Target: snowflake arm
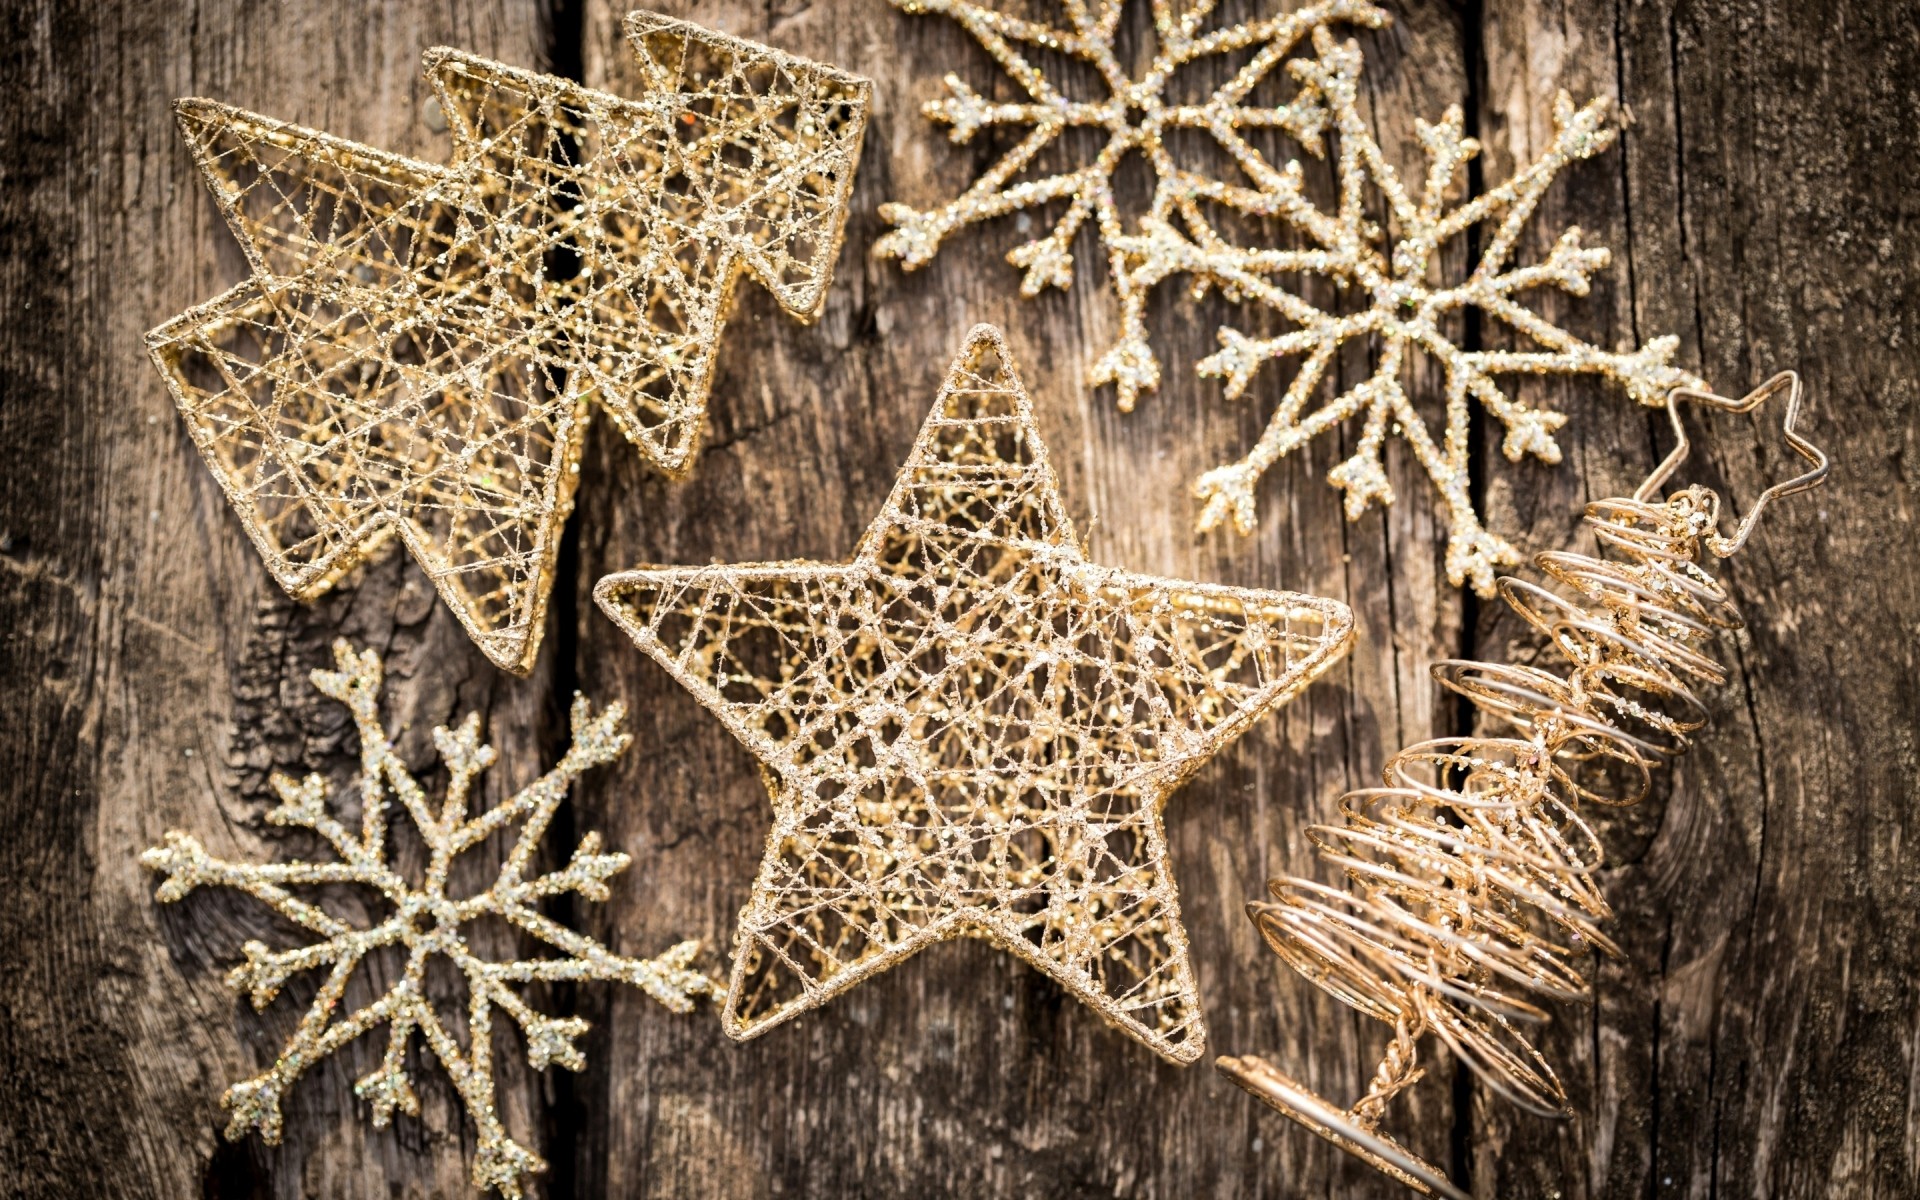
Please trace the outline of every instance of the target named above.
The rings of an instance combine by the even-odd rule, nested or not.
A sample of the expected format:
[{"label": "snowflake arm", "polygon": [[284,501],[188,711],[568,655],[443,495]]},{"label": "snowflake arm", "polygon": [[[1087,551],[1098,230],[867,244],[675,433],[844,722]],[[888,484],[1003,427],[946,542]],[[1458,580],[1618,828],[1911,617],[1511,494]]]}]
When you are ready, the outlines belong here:
[{"label": "snowflake arm", "polygon": [[[312,673],[317,689],[349,706],[360,741],[362,826],[357,836],[330,814],[328,781],[317,775],[272,781],[282,804],[267,814],[270,823],[311,829],[331,846],[339,861],[248,864],[214,858],[193,836],[173,830],[140,861],[165,876],[156,898],[171,903],[204,886],[244,891],[321,939],[283,951],[250,940],[226,982],[262,1009],[298,973],[325,971],[317,996],[269,1070],[228,1089],[229,1139],[255,1129],[270,1143],[282,1134],[281,1098],[306,1069],[384,1023],[389,1032],[381,1065],[354,1085],[382,1128],[396,1111],[419,1113],[405,1058],[416,1031],[450,1078],[478,1131],[478,1150],[470,1173],[475,1185],[517,1199],[527,1176],[546,1167],[538,1156],[509,1137],[498,1116],[492,1072],[491,1020],[498,1009],[522,1030],[531,1066],[582,1070],[586,1061],[574,1042],[588,1030],[582,1019],[541,1015],[512,986],[537,981],[611,980],[632,983],[673,1011],[690,1011],[694,997],[713,991],[713,982],[692,967],[700,944],[683,941],[655,959],[629,959],[535,911],[540,900],[570,892],[594,902],[609,899],[608,879],[631,863],[624,853],[604,853],[598,833],[585,834],[567,866],[529,880],[524,875],[573,779],[617,756],[628,744],[618,703],[597,714],[578,697],[572,711],[573,742],[559,764],[509,800],[470,818],[474,781],[496,761],[495,750],[481,742],[478,716],[432,735],[450,778],[438,813],[392,747],[378,716],[381,664],[371,651],[356,655],[343,641],[335,646],[338,670]],[[452,860],[516,820],[523,825],[491,888],[463,901],[446,895]],[[462,926],[488,913],[503,918],[566,955],[502,963],[479,958],[462,935]],[[344,884],[373,888],[395,907],[388,919],[361,930],[289,889]],[[435,954],[444,956],[466,979],[468,1040],[464,1048],[425,996],[426,967]],[[411,818],[430,854],[424,881],[417,887],[386,863],[388,793]],[[396,983],[370,1004],[341,1014],[348,983],[367,954],[389,947],[403,948],[407,958]]]},{"label": "snowflake arm", "polygon": [[[1123,69],[1113,47],[1125,0],[1060,0],[1063,23],[1051,25],[1014,17],[970,0],[891,0],[904,13],[945,15],[959,23],[1027,95],[1012,104],[991,102],[953,75],[945,76],[949,95],[924,105],[925,115],[949,126],[950,140],[964,144],[983,128],[1024,127],[1032,131],[998,158],[956,200],[924,211],[898,202],[881,206],[880,215],[896,227],[874,243],[875,256],[896,258],[909,271],[930,261],[948,236],[984,221],[1069,200],[1047,233],[1015,247],[1006,258],[1025,272],[1020,292],[1030,298],[1048,287],[1070,288],[1074,274],[1073,241],[1090,219],[1101,243],[1119,306],[1120,337],[1093,365],[1089,379],[1097,386],[1112,383],[1123,411],[1158,384],[1159,366],[1145,334],[1145,306],[1152,287],[1178,269],[1153,257],[1153,226],[1178,221],[1201,247],[1220,246],[1202,202],[1253,215],[1270,215],[1286,179],[1241,134],[1248,129],[1278,129],[1317,154],[1326,114],[1314,95],[1275,105],[1252,104],[1248,98],[1309,32],[1336,20],[1377,28],[1387,16],[1369,0],[1321,0],[1275,16],[1210,30],[1202,29],[1216,6],[1203,0],[1178,13],[1168,0],[1153,0],[1156,56],[1137,80]],[[1208,133],[1253,185],[1227,184],[1180,165],[1164,141],[1166,131],[1184,128]],[[1256,47],[1250,59],[1200,104],[1168,104],[1163,93],[1180,69],[1203,59]],[[1068,99],[1020,48],[1042,48],[1084,63],[1096,73],[1109,93],[1104,101]],[[1105,129],[1108,137],[1086,165],[1033,179],[1021,178],[1040,154],[1070,128]],[[1136,229],[1129,229],[1112,196],[1113,177],[1129,154],[1140,153],[1157,177],[1150,205]],[[1214,282],[1201,276],[1197,290]]]},{"label": "snowflake arm", "polygon": [[[1447,195],[1481,146],[1464,134],[1464,118],[1456,105],[1436,123],[1416,127],[1428,166],[1417,188],[1407,187],[1361,116],[1358,100],[1361,51],[1319,26],[1312,31],[1316,56],[1290,64],[1303,94],[1324,105],[1334,138],[1339,197],[1335,212],[1323,212],[1300,195],[1297,164],[1269,192],[1275,213],[1313,247],[1309,251],[1271,252],[1202,244],[1164,226],[1156,235],[1184,243],[1180,268],[1277,312],[1299,328],[1261,341],[1226,327],[1220,331],[1221,349],[1198,365],[1201,375],[1224,378],[1229,399],[1243,394],[1265,362],[1305,356],[1265,432],[1245,458],[1202,475],[1195,485],[1202,531],[1230,521],[1244,534],[1256,521],[1255,489],[1262,474],[1281,458],[1351,416],[1366,413],[1355,454],[1332,469],[1328,480],[1344,491],[1348,518],[1393,501],[1382,454],[1389,433],[1404,439],[1442,497],[1451,529],[1445,565],[1450,582],[1491,596],[1496,569],[1519,561],[1514,546],[1485,529],[1471,501],[1466,443],[1472,401],[1504,425],[1503,454],[1515,462],[1530,454],[1551,465],[1563,457],[1554,436],[1566,417],[1516,400],[1499,383],[1504,376],[1553,374],[1598,376],[1620,384],[1635,402],[1658,407],[1675,387],[1705,387],[1697,377],[1670,364],[1678,339],[1660,336],[1635,349],[1611,352],[1585,342],[1528,308],[1518,297],[1540,287],[1582,297],[1611,258],[1605,248],[1584,246],[1579,228],[1568,228],[1540,264],[1512,266],[1518,241],[1546,190],[1565,166],[1603,151],[1615,140],[1604,97],[1577,108],[1563,91],[1554,105],[1555,137],[1540,157],[1503,183],[1449,210]],[[1444,431],[1436,438],[1399,382],[1415,350],[1439,361],[1447,380]],[[1359,337],[1373,345],[1374,373],[1311,415],[1302,415],[1340,345]],[[1463,350],[1446,336],[1441,321],[1467,307],[1524,337],[1533,349]],[[1318,274],[1365,298],[1369,307],[1354,315],[1326,313],[1305,304],[1271,277],[1285,274]],[[1469,229],[1489,224],[1492,232],[1471,275],[1456,286],[1433,285],[1440,248]],[[1395,236],[1390,255],[1378,249],[1387,233],[1365,216],[1369,195],[1379,196]]]},{"label": "snowflake arm", "polygon": [[372,870],[352,862],[328,863],[243,864],[230,862],[209,856],[198,838],[177,830],[167,832],[164,845],[145,852],[142,862],[168,876],[155,895],[162,903],[182,899],[197,887],[227,887],[250,894],[299,924],[325,937],[337,937],[353,931],[320,907],[307,903],[286,890],[286,885],[341,883],[363,883],[387,891],[393,880],[384,869]]}]

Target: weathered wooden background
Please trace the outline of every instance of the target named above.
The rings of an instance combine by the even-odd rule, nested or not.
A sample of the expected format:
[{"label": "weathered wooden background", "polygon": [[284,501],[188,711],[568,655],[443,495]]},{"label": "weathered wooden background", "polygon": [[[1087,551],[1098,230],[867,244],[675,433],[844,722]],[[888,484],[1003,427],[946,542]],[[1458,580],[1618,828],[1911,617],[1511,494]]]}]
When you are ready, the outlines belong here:
[{"label": "weathered wooden background", "polygon": [[[704,454],[690,482],[665,484],[599,422],[539,669],[523,681],[488,668],[403,554],[388,555],[309,608],[275,590],[193,449],[141,349],[142,331],[242,277],[242,259],[176,137],[168,102],[205,94],[419,156],[442,157],[417,59],[440,43],[620,87],[625,54],[607,1],[445,0],[430,5],[354,0],[12,0],[0,52],[0,682],[0,1194],[74,1197],[463,1196],[472,1132],[445,1081],[425,1071],[423,1117],[375,1132],[349,1090],[376,1050],[332,1059],[292,1092],[282,1146],[221,1141],[220,1090],[268,1061],[304,1006],[299,991],[258,1015],[220,985],[243,940],[278,928],[243,898],[211,893],[162,910],[134,854],[182,825],[228,855],[273,857],[287,842],[263,821],[271,770],[347,769],[351,727],[305,680],[339,634],[387,653],[404,754],[427,765],[426,729],[478,708],[502,752],[495,793],[531,778],[561,745],[571,690],[629,703],[637,746],[578,791],[559,840],[596,828],[636,857],[610,903],[570,914],[628,954],[701,935],[717,966],[755,869],[769,809],[750,758],[586,601],[596,577],[632,563],[845,555],[884,494],[964,330],[981,319],[1006,325],[1096,558],[1162,574],[1296,588],[1350,601],[1362,635],[1351,660],[1176,796],[1167,816],[1215,1052],[1264,1052],[1337,1098],[1357,1095],[1383,1032],[1319,996],[1261,949],[1239,909],[1268,873],[1308,865],[1303,829],[1403,741],[1455,725],[1423,671],[1436,655],[1502,653],[1516,622],[1445,587],[1428,488],[1394,452],[1400,506],[1347,525],[1322,475],[1349,451],[1321,443],[1268,479],[1257,537],[1193,536],[1185,482],[1254,438],[1276,391],[1231,406],[1189,369],[1229,309],[1162,296],[1152,321],[1168,380],[1129,417],[1083,383],[1114,318],[1091,259],[1074,291],[1023,304],[1001,255],[1022,236],[1004,221],[912,276],[867,258],[879,202],[944,200],[973,177],[991,146],[953,147],[917,113],[950,69],[989,94],[1006,83],[954,25],[865,0],[672,3],[677,13],[873,76],[879,85],[848,241],[823,321],[803,329],[749,286],[727,335]],[[1367,100],[1397,161],[1417,163],[1411,121],[1463,103],[1497,179],[1544,144],[1553,89],[1617,95],[1631,120],[1621,146],[1566,174],[1535,222],[1534,253],[1573,220],[1617,256],[1592,296],[1550,310],[1599,343],[1677,332],[1683,360],[1729,391],[1795,366],[1809,384],[1812,434],[1834,454],[1832,487],[1781,506],[1729,572],[1752,620],[1705,742],[1651,803],[1605,823],[1626,963],[1607,966],[1591,1008],[1563,1012],[1547,1039],[1580,1115],[1559,1124],[1516,1115],[1441,1060],[1393,1125],[1484,1197],[1920,1196],[1920,863],[1911,855],[1920,813],[1920,579],[1915,556],[1920,9],[1869,0],[1395,0],[1392,28],[1368,35]],[[597,985],[553,998],[594,1020],[584,1075],[502,1068],[506,1120],[553,1162],[547,1196],[1110,1195],[1134,1197],[1388,1195],[1393,1189],[1245,1098],[1209,1069],[1166,1066],[1005,954],[949,943],[754,1043],[727,1043],[711,1013],[680,1019],[635,992]],[[1534,550],[1570,544],[1578,503],[1632,486],[1660,449],[1660,421],[1597,385],[1537,385],[1572,417],[1563,469],[1507,465],[1482,438],[1490,524]],[[1788,464],[1761,426],[1725,419],[1711,428],[1701,470],[1743,504]]]}]

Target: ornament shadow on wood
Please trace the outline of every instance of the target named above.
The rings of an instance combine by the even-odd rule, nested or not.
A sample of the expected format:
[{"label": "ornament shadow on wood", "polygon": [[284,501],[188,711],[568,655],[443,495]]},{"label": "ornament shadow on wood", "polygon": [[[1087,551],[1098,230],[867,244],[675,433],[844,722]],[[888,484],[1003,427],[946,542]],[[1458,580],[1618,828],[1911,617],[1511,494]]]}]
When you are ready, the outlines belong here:
[{"label": "ornament shadow on wood", "polygon": [[197,163],[247,256],[253,277],[151,332],[148,345],[196,444],[278,583],[301,600],[323,593],[384,540],[397,535],[492,663],[524,675],[536,658],[561,530],[571,510],[590,401],[597,401],[646,460],[670,475],[688,470],[701,432],[715,355],[737,278],[751,272],[800,320],[820,312],[841,241],[871,94],[869,81],[686,23],[636,11],[625,23],[646,90],[633,101],[440,47],[425,54],[425,71],[451,130],[454,157],[446,167],[417,161],[202,99],[181,100],[178,118]]},{"label": "ornament shadow on wood", "polygon": [[1096,1010],[1110,1024],[1177,1063],[1197,1060],[1206,1037],[1160,819],[1166,797],[1206,760],[1333,665],[1351,642],[1352,614],[1339,602],[1289,593],[1152,578],[1088,562],[1063,505],[1028,401],[1000,332],[984,325],[971,332],[885,504],[847,565],[801,562],[638,569],[605,577],[594,590],[601,608],[759,758],[775,813],[761,867],[740,919],[722,1021],[730,1037],[751,1038],[941,940],[980,937],[1020,957]]},{"label": "ornament shadow on wood", "polygon": [[[573,743],[557,766],[500,805],[469,815],[474,783],[496,761],[493,748],[480,742],[479,714],[471,714],[457,729],[435,728],[432,737],[450,777],[438,812],[395,751],[380,718],[383,665],[373,650],[356,653],[342,640],[335,643],[337,670],[311,672],[315,689],[349,707],[360,740],[360,829],[351,831],[330,809],[331,792],[325,777],[272,778],[282,804],[267,814],[269,824],[309,830],[333,848],[335,861],[252,864],[216,859],[196,836],[175,830],[140,856],[142,865],[165,876],[156,899],[174,903],[201,887],[228,887],[251,895],[320,940],[284,951],[250,940],[225,983],[264,1010],[290,978],[310,971],[323,973],[317,996],[269,1069],[226,1090],[230,1141],[256,1130],[271,1145],[281,1140],[283,1095],[309,1068],[384,1024],[389,1031],[381,1066],[354,1084],[355,1094],[369,1102],[375,1127],[385,1127],[396,1110],[418,1117],[420,1106],[406,1063],[415,1032],[447,1073],[478,1133],[471,1182],[517,1199],[527,1176],[547,1169],[542,1158],[510,1137],[499,1117],[493,1075],[492,1020],[498,1010],[520,1027],[532,1067],[583,1070],[585,1059],[575,1042],[589,1027],[582,1019],[548,1017],[534,1010],[514,987],[535,982],[617,981],[638,986],[673,1012],[690,1012],[695,998],[718,989],[692,966],[700,943],[684,941],[654,959],[627,959],[537,911],[542,902],[569,894],[604,903],[610,878],[630,865],[629,855],[603,852],[598,833],[587,832],[564,868],[528,879],[525,874],[574,778],[622,754],[631,737],[618,729],[625,710],[616,702],[597,714],[577,695],[572,710]],[[462,900],[448,895],[453,861],[517,821],[521,831],[491,886]],[[463,926],[502,920],[563,952],[566,957],[499,962],[481,958],[462,933]],[[428,994],[428,974],[437,955],[458,971],[467,986],[466,1047]],[[389,797],[400,804],[429,853],[424,878],[416,885],[395,864],[389,837]],[[393,908],[384,919],[361,928],[308,895],[339,886],[371,890]],[[375,955],[399,955],[404,960],[391,986],[372,1002],[339,1014],[352,979],[392,976]]]},{"label": "ornament shadow on wood", "polygon": [[[1740,549],[1771,500],[1821,484],[1829,471],[1826,456],[1795,431],[1801,395],[1797,376],[1784,372],[1739,401],[1683,388],[1668,398],[1677,446],[1632,496],[1589,503],[1585,520],[1609,559],[1562,551],[1539,553],[1534,564],[1567,592],[1503,576],[1499,595],[1572,666],[1564,677],[1533,666],[1448,660],[1431,667],[1438,683],[1469,701],[1501,733],[1430,740],[1403,749],[1386,763],[1383,787],[1352,791],[1341,799],[1341,823],[1308,829],[1320,855],[1345,875],[1344,888],[1293,876],[1269,881],[1270,900],[1247,908],[1267,944],[1290,966],[1342,1002],[1393,1027],[1392,1039],[1364,1097],[1343,1110],[1257,1056],[1219,1058],[1217,1068],[1265,1103],[1422,1194],[1468,1200],[1441,1172],[1379,1129],[1389,1101],[1420,1078],[1416,1042],[1429,1031],[1497,1094],[1534,1113],[1571,1116],[1561,1081],[1520,1027],[1549,1019],[1539,1000],[1571,1002],[1591,991],[1579,961],[1595,952],[1622,954],[1598,926],[1611,914],[1596,877],[1604,858],[1598,836],[1579,813],[1582,804],[1631,805],[1646,796],[1654,771],[1685,751],[1709,715],[1695,688],[1725,683],[1725,669],[1707,653],[1718,636],[1743,624],[1723,585],[1701,565],[1702,551],[1723,559]],[[1765,491],[1729,537],[1718,532],[1722,501],[1716,492],[1695,484],[1660,499],[1660,488],[1689,454],[1680,402],[1746,413],[1785,391],[1784,439],[1812,468]]]}]

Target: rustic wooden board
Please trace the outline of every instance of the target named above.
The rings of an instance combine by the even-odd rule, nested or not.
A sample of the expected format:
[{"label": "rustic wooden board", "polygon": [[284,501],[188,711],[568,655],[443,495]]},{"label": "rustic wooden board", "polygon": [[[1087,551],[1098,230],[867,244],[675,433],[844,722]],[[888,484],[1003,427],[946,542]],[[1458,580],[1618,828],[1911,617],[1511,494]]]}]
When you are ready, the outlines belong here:
[{"label": "rustic wooden board", "polygon": [[[917,274],[867,258],[882,200],[944,200],[969,182],[988,148],[952,146],[917,113],[951,69],[988,95],[1006,87],[986,56],[945,20],[903,17],[879,1],[673,3],[672,12],[871,75],[879,84],[846,247],[823,319],[803,328],[747,285],[727,334],[702,458],[690,481],[664,483],[598,422],[540,665],[528,681],[489,668],[404,555],[389,553],[312,607],[274,589],[188,441],[140,347],[143,330],[242,277],[242,261],[173,130],[169,100],[202,93],[429,159],[445,156],[417,69],[420,51],[444,43],[623,89],[617,7],[490,0],[91,5],[30,0],[9,10],[0,121],[0,312],[0,772],[0,1191],[37,1196],[462,1196],[473,1135],[445,1081],[423,1072],[424,1117],[375,1132],[349,1089],[374,1052],[332,1060],[294,1090],[282,1146],[222,1142],[219,1091],[269,1060],[301,1009],[299,991],[258,1015],[219,983],[243,939],[279,931],[251,902],[213,893],[162,910],[132,856],[180,825],[231,856],[270,857],[299,847],[264,821],[270,771],[350,770],[351,727],[305,680],[336,635],[385,651],[403,756],[428,766],[427,728],[479,709],[502,753],[491,795],[527,781],[562,747],[569,694],[627,701],[637,746],[578,790],[556,842],[595,828],[636,858],[610,903],[568,914],[626,953],[651,954],[681,936],[707,937],[718,969],[771,813],[750,756],[612,629],[586,598],[595,578],[635,563],[847,555],[882,497],[968,325],[1004,325],[1094,557],[1148,572],[1308,590],[1353,604],[1361,636],[1352,658],[1176,795],[1166,814],[1214,1052],[1262,1052],[1336,1098],[1358,1095],[1382,1032],[1321,997],[1265,953],[1239,911],[1267,874],[1310,865],[1303,830],[1404,741],[1457,727],[1424,674],[1432,657],[1505,653],[1516,622],[1445,587],[1427,485],[1393,455],[1399,506],[1348,525],[1321,477],[1348,449],[1319,444],[1269,476],[1255,537],[1193,536],[1186,482],[1256,437],[1275,388],[1231,405],[1189,369],[1232,308],[1162,296],[1152,321],[1167,380],[1129,416],[1083,382],[1114,317],[1091,259],[1072,292],[1018,301],[1011,220],[955,243]],[[1417,163],[1411,120],[1465,104],[1497,179],[1543,144],[1554,87],[1619,96],[1631,117],[1621,146],[1569,172],[1535,221],[1536,253],[1573,220],[1617,257],[1591,296],[1552,311],[1597,342],[1679,333],[1684,360],[1730,391],[1789,365],[1804,373],[1835,483],[1773,514],[1730,574],[1753,620],[1703,746],[1649,805],[1604,822],[1627,962],[1606,967],[1592,1008],[1562,1013],[1547,1038],[1581,1115],[1561,1124],[1514,1115],[1439,1057],[1394,1126],[1484,1196],[1920,1195],[1917,870],[1904,854],[1920,796],[1914,317],[1918,255],[1910,164],[1920,155],[1920,13],[1912,4],[1493,0],[1456,6],[1402,1],[1391,29],[1366,35],[1368,103],[1397,162]],[[593,1020],[586,1074],[538,1076],[502,1057],[507,1124],[553,1161],[545,1195],[1391,1195],[1378,1180],[1256,1106],[1208,1069],[1164,1065],[1009,957],[966,942],[943,946],[751,1044],[728,1043],[710,1015],[676,1018],[637,994],[594,985],[552,997]],[[1573,419],[1559,472],[1485,457],[1490,524],[1534,550],[1573,544],[1578,504],[1632,486],[1662,448],[1660,422],[1600,387],[1541,385]],[[1727,420],[1710,429],[1702,475],[1745,503],[1786,464],[1762,426]]]}]

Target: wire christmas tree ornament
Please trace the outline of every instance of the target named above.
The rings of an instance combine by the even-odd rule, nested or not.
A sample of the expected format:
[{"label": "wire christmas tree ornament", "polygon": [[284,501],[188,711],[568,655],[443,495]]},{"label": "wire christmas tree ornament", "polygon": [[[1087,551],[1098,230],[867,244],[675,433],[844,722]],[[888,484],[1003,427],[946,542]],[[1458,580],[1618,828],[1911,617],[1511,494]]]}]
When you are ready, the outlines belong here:
[{"label": "wire christmas tree ornament", "polygon": [[751,273],[799,320],[820,313],[841,240],[871,94],[870,82],[763,46],[639,11],[625,23],[645,91],[633,101],[444,48],[427,52],[424,69],[451,130],[453,158],[440,167],[202,99],[178,103],[181,130],[252,268],[249,280],[152,331],[147,343],[193,438],[277,583],[300,600],[321,595],[386,539],[398,536],[491,662],[524,675],[537,654],[560,532],[571,510],[590,403],[597,402],[649,463],[672,476],[688,470],[701,430],[717,347],[738,277]]},{"label": "wire christmas tree ornament", "polygon": [[[1709,653],[1719,635],[1741,627],[1741,615],[1701,559],[1735,554],[1772,500],[1819,485],[1828,475],[1827,456],[1795,431],[1802,394],[1797,376],[1784,372],[1739,401],[1696,390],[1676,390],[1667,402],[1678,445],[1632,496],[1589,503],[1585,519],[1607,558],[1555,550],[1533,560],[1560,590],[1503,576],[1499,594],[1570,666],[1564,676],[1533,666],[1451,660],[1433,664],[1435,680],[1473,704],[1494,732],[1426,741],[1401,750],[1386,763],[1383,785],[1343,796],[1340,823],[1309,828],[1318,854],[1344,876],[1343,887],[1291,876],[1269,881],[1270,901],[1248,904],[1249,917],[1280,958],[1335,999],[1392,1027],[1390,1042],[1364,1097],[1342,1109],[1257,1056],[1219,1058],[1216,1067],[1265,1103],[1390,1176],[1424,1194],[1468,1200],[1441,1172],[1380,1130],[1388,1103],[1422,1076],[1417,1043],[1431,1033],[1496,1093],[1532,1113],[1570,1116],[1564,1088],[1523,1027],[1549,1018],[1544,1002],[1578,1000],[1591,990],[1580,961],[1593,951],[1621,954],[1600,926],[1611,914],[1596,877],[1604,858],[1599,838],[1581,815],[1583,805],[1632,805],[1647,795],[1654,771],[1685,751],[1710,714],[1696,689],[1725,683],[1725,670]],[[1739,414],[1785,392],[1784,439],[1811,469],[1766,490],[1729,535],[1720,533],[1720,495],[1697,484],[1661,497],[1660,489],[1690,453],[1680,413],[1682,401]]]},{"label": "wire christmas tree ornament", "polygon": [[1299,594],[1153,578],[1091,563],[1075,537],[1029,403],[998,330],[980,325],[967,339],[888,499],[848,565],[798,562],[637,569],[603,578],[594,593],[604,611],[760,759],[775,814],[759,874],[740,918],[722,1022],[730,1037],[752,1038],[942,940],[979,937],[1021,958],[1097,1011],[1110,1024],[1176,1063],[1197,1060],[1206,1036],[1159,814],[1170,793],[1255,721],[1286,703],[1346,653],[1353,617],[1343,603]]},{"label": "wire christmas tree ornament", "polygon": [[[522,1031],[531,1067],[583,1070],[587,1062],[576,1041],[587,1033],[587,1021],[535,1011],[520,989],[529,983],[601,980],[634,984],[671,1011],[686,1013],[714,984],[692,966],[700,943],[684,941],[654,959],[625,958],[538,911],[544,902],[570,894],[601,903],[610,897],[608,881],[631,863],[628,854],[603,851],[598,833],[586,833],[563,868],[529,876],[534,857],[573,779],[623,753],[631,738],[619,730],[625,711],[617,702],[597,714],[577,695],[572,710],[573,743],[557,766],[507,800],[484,811],[472,812],[475,784],[497,757],[481,740],[478,714],[432,735],[450,779],[438,810],[392,747],[378,712],[384,670],[377,653],[335,643],[336,670],[311,672],[314,687],[349,708],[360,741],[359,829],[348,828],[333,811],[326,777],[272,778],[282,803],[266,815],[272,825],[309,830],[333,849],[333,860],[255,864],[216,859],[196,836],[176,830],[139,857],[142,865],[164,876],[155,898],[175,903],[199,888],[225,887],[249,894],[318,939],[284,951],[250,940],[226,984],[264,1010],[290,979],[310,971],[321,975],[318,991],[296,1030],[267,1070],[226,1090],[229,1141],[256,1130],[269,1145],[281,1140],[283,1096],[307,1070],[383,1025],[389,1033],[380,1065],[353,1085],[377,1128],[388,1126],[395,1111],[420,1115],[407,1061],[416,1035],[446,1072],[478,1133],[471,1182],[517,1200],[528,1176],[547,1169],[539,1155],[511,1138],[499,1116],[493,1072],[493,1021],[501,1013]],[[454,860],[517,823],[520,832],[491,886],[463,899],[448,894]],[[503,921],[565,955],[503,962],[481,958],[464,931],[476,922]],[[437,958],[454,968],[467,984],[466,1045],[427,992],[428,971]],[[429,851],[424,877],[416,882],[395,866],[389,817],[396,801]],[[390,907],[386,918],[359,925],[331,910],[322,893],[339,888],[359,888]],[[393,981],[371,1002],[355,1008],[344,1003],[353,977]],[[374,956],[400,954],[398,978]]]}]

